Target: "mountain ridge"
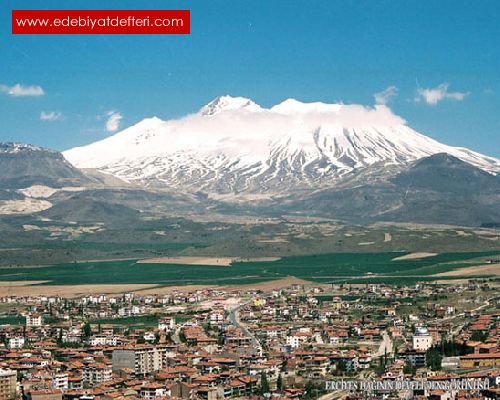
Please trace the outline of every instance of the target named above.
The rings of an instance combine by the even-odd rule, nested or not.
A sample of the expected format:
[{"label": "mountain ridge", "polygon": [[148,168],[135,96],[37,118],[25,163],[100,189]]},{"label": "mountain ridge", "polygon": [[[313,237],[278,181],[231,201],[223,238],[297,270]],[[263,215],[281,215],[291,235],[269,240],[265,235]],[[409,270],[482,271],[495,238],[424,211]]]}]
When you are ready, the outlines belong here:
[{"label": "mountain ridge", "polygon": [[11,145],[8,155],[0,153],[0,164],[9,161],[9,168],[0,169],[0,214],[35,214],[66,223],[73,221],[84,222],[104,222],[111,227],[160,216],[219,215],[253,215],[257,217],[288,215],[326,218],[354,223],[399,222],[434,223],[467,226],[478,226],[486,224],[498,224],[500,217],[500,176],[488,173],[451,155],[440,153],[425,157],[403,165],[376,163],[358,171],[354,170],[333,185],[306,188],[276,195],[247,193],[237,196],[197,191],[193,193],[169,188],[156,189],[124,184],[119,180],[101,176],[100,172],[76,169],[69,164],[59,152],[16,144],[14,152]]},{"label": "mountain ridge", "polygon": [[438,153],[447,153],[492,174],[500,173],[500,160],[464,148],[448,146],[417,132],[408,126],[405,120],[395,114],[386,106],[367,107],[358,105],[316,103],[303,103],[293,99],[288,99],[270,108],[263,108],[248,98],[221,96],[194,113],[178,119],[164,121],[156,117],[146,119],[112,136],[97,142],[65,151],[64,156],[78,168],[94,168],[115,176],[125,181],[149,187],[172,187],[190,192],[197,191],[221,194],[261,193],[278,194],[298,190],[330,187],[353,171],[358,172],[377,163],[389,165],[408,165],[415,160]]},{"label": "mountain ridge", "polygon": [[44,148],[28,144],[12,142],[0,143],[0,188],[5,189],[19,189],[26,188],[34,184],[43,185],[59,188],[66,186],[89,184],[92,181],[88,177],[64,158],[62,154],[54,150]]}]

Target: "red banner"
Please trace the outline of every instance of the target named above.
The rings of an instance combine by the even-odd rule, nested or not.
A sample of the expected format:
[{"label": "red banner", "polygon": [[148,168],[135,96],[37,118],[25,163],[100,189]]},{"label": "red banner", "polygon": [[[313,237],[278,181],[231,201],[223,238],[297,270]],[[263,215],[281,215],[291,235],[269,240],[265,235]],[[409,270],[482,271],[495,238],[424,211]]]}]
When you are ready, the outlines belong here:
[{"label": "red banner", "polygon": [[19,34],[190,34],[190,10],[185,10],[12,10],[12,34]]}]

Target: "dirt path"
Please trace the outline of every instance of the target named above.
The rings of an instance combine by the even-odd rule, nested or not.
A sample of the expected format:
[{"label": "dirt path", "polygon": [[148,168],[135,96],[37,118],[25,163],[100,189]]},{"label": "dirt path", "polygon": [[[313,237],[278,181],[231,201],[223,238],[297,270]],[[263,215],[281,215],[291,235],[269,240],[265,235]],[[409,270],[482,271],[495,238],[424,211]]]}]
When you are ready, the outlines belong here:
[{"label": "dirt path", "polygon": [[110,284],[92,285],[88,284],[80,285],[41,285],[42,281],[20,281],[14,282],[0,281],[0,297],[9,296],[16,296],[20,297],[31,296],[49,296],[76,297],[91,294],[118,294],[128,292],[133,292],[148,288],[156,287],[158,285],[152,284]]},{"label": "dirt path", "polygon": [[156,284],[97,284],[67,285],[41,285],[47,281],[0,281],[0,297],[9,296],[16,296],[20,297],[31,296],[58,296],[70,298],[93,294],[119,294],[129,292],[133,292],[142,295],[152,294],[165,295],[178,291],[185,292],[192,292],[197,290],[214,289],[218,289],[227,291],[242,290],[255,290],[268,291],[282,288],[296,284],[301,285],[311,284],[311,282],[293,277],[287,277],[285,278],[252,284],[236,285],[196,285],[174,286],[160,286]]}]

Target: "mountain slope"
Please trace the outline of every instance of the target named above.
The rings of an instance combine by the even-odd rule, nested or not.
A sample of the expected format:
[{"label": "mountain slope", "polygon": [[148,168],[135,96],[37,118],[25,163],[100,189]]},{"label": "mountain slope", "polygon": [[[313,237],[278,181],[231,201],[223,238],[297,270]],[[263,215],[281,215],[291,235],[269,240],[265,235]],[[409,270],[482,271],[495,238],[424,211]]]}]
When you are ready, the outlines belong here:
[{"label": "mountain slope", "polygon": [[500,172],[500,161],[463,148],[456,148],[442,144],[411,129],[402,118],[395,115],[385,106],[366,107],[358,105],[303,103],[290,99],[266,110],[249,99],[223,96],[206,105],[197,113],[175,120],[163,121],[157,118],[146,119],[127,129],[101,141],[64,152],[64,156],[78,168],[95,168],[124,180],[146,186],[176,188],[187,191],[201,191],[218,194],[281,194],[296,190],[332,187],[343,178],[354,172],[358,173],[373,165],[390,166],[405,166],[417,159],[439,153],[446,153],[493,174]]},{"label": "mountain slope", "polygon": [[[303,194],[301,197],[291,196],[282,200],[276,207],[302,214],[315,215],[353,221],[357,223],[369,223],[377,221],[388,221],[475,226],[500,222],[500,178],[487,173],[448,154],[437,154],[416,161],[398,171],[387,171],[386,179],[360,181],[350,184]],[[379,166],[373,174],[384,175]]]},{"label": "mountain slope", "polygon": [[68,222],[103,222],[107,225],[123,225],[129,223],[136,223],[140,218],[139,211],[123,205],[109,202],[110,201],[100,201],[81,195],[83,196],[75,196],[59,202],[47,210],[42,211],[41,215],[52,220]]},{"label": "mountain slope", "polygon": [[500,193],[500,176],[495,176],[484,171],[478,168],[474,168],[469,164],[457,158],[445,153],[441,153],[419,160],[408,170],[398,174],[392,181],[399,186],[408,190],[432,190],[438,192],[445,192],[457,195],[475,195],[489,193]]},{"label": "mountain slope", "polygon": [[87,184],[92,181],[78,169],[73,166],[58,152],[51,150],[25,144],[13,143],[0,143],[0,189],[18,189],[25,188],[35,185],[44,185],[56,188],[67,186],[77,186]]}]

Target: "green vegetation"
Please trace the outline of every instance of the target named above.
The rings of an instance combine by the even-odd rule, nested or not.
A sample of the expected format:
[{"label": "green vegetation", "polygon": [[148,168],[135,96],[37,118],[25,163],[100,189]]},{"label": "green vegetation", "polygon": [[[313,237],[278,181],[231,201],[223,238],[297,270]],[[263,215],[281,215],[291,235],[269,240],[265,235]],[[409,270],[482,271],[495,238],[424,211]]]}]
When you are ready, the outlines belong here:
[{"label": "green vegetation", "polygon": [[[139,219],[132,223],[126,218],[120,221],[106,219],[106,213],[92,214],[89,218],[79,219],[79,210],[71,207],[68,211],[77,213],[71,218],[62,220],[56,215],[43,220],[37,215],[0,216],[0,265],[12,267],[71,263],[76,261],[130,259],[180,255],[225,257],[238,255],[242,258],[296,256],[314,257],[320,253],[328,260],[330,253],[346,254],[386,254],[404,249],[409,252],[451,253],[456,252],[499,251],[498,242],[489,234],[473,228],[462,228],[459,233],[455,228],[432,227],[415,229],[403,226],[359,226],[339,224],[335,221],[298,221],[293,218],[284,220],[278,213],[272,223],[255,223],[255,216],[241,216],[235,220],[228,217],[217,221],[199,222],[183,218],[165,216],[158,219]],[[353,263],[348,258],[348,270],[340,265],[333,273],[352,277],[358,268],[357,261]],[[302,257],[289,257],[288,263],[308,261]],[[416,265],[408,270],[429,265],[425,263]],[[440,262],[439,257],[430,257]],[[366,261],[361,260],[362,265],[367,265]],[[398,273],[406,274],[402,268]],[[424,270],[418,275],[426,275]]]},{"label": "green vegetation", "polygon": [[433,347],[432,347],[426,351],[426,361],[427,367],[431,369],[432,371],[436,371],[441,370],[442,356],[440,352],[437,348]]},{"label": "green vegetation", "polygon": [[93,325],[97,324],[104,325],[111,325],[134,326],[138,327],[140,326],[145,327],[149,327],[156,326],[158,323],[159,315],[142,315],[140,316],[135,316],[114,318],[110,318],[94,320],[90,321]]},{"label": "green vegetation", "polygon": [[[94,325],[116,325],[132,327],[150,327],[157,326],[159,320],[161,316],[157,314],[150,315],[145,315],[124,317],[112,318],[108,318],[89,321]],[[183,323],[187,321],[191,318],[189,315],[183,314],[174,315],[176,323]]]},{"label": "green vegetation", "polygon": [[[434,280],[430,274],[447,270],[480,264],[479,261],[467,263],[463,261],[494,256],[500,253],[500,252],[479,252],[445,253],[436,256],[415,260],[392,260],[405,253],[337,253],[303,256],[284,257],[280,260],[267,262],[238,262],[229,267],[169,264],[145,264],[132,260],[57,264],[49,266],[15,268],[9,267],[0,268],[0,281],[39,280],[58,285],[99,284],[156,284],[165,286],[195,284],[250,284],[292,276],[321,283],[381,283],[406,284]],[[457,276],[449,279],[461,278]]]},{"label": "green vegetation", "polygon": [[26,318],[20,315],[11,315],[9,316],[0,316],[0,325],[24,325],[26,322]]},{"label": "green vegetation", "polygon": [[270,392],[270,388],[266,373],[262,371],[261,376],[261,383],[260,381],[261,387],[261,395],[263,395]]}]

